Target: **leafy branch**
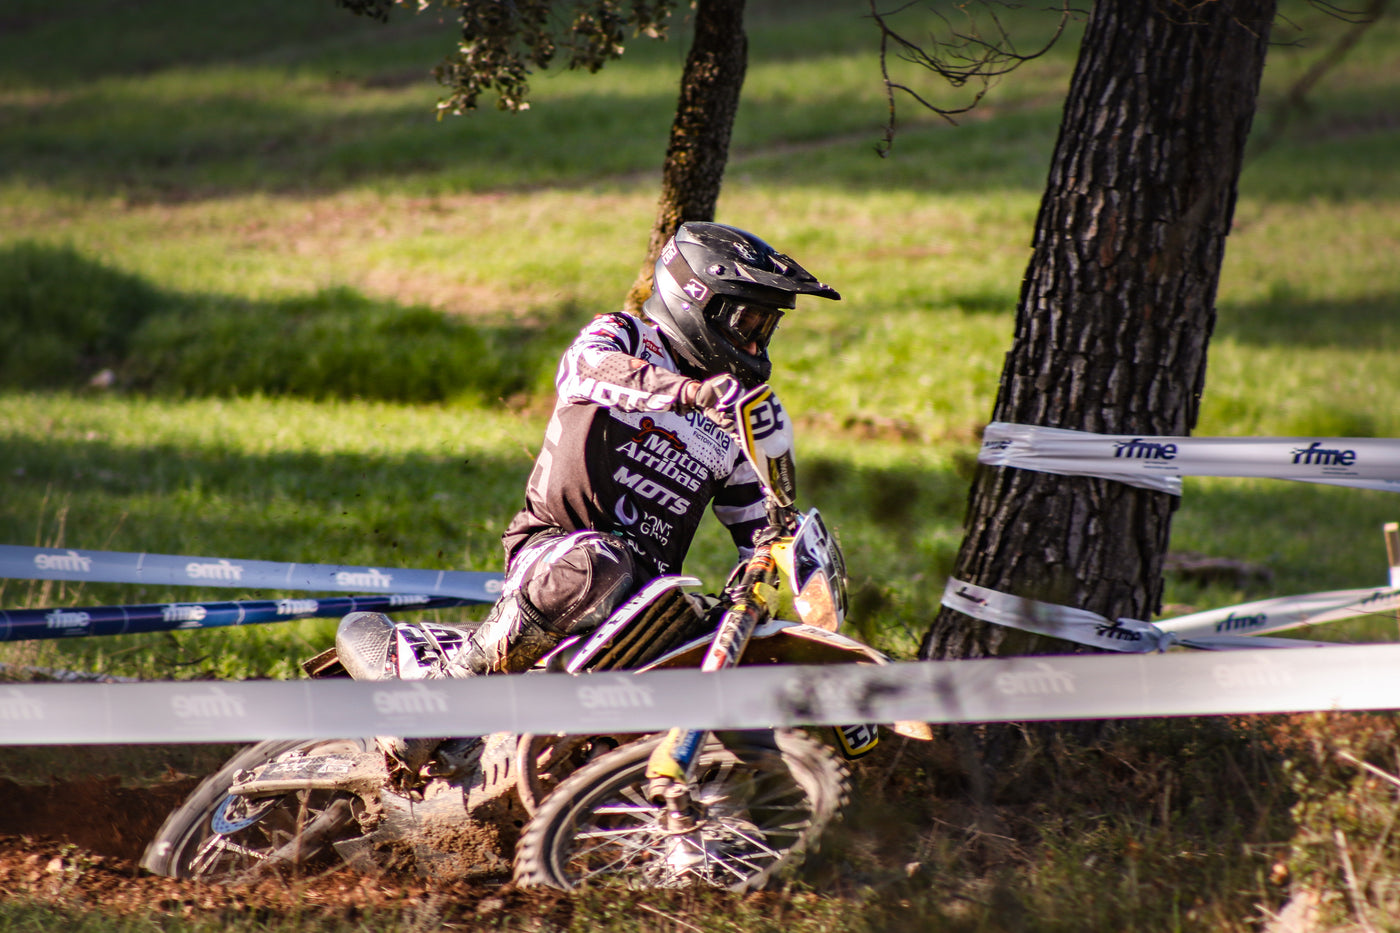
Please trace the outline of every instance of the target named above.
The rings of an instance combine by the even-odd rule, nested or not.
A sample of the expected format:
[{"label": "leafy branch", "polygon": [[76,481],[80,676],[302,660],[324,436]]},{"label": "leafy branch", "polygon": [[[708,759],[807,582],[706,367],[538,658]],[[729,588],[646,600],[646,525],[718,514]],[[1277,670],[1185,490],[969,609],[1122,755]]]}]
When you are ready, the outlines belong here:
[{"label": "leafy branch", "polygon": [[438,103],[438,113],[458,115],[476,109],[482,93],[495,92],[499,109],[517,112],[529,109],[530,76],[562,57],[567,68],[595,72],[622,55],[629,35],[663,39],[675,0],[577,0],[571,4],[539,0],[338,0],[342,7],[385,22],[394,6],[412,6],[420,13],[436,4],[456,14],[462,34],[455,51],[433,70],[439,82],[450,90],[448,96]]}]

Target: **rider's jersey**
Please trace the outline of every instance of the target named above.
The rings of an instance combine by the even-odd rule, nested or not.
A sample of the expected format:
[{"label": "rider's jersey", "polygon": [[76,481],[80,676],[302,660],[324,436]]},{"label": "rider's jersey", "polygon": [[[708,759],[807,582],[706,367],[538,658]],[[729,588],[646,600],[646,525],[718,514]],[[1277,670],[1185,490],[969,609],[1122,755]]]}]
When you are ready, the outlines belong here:
[{"label": "rider's jersey", "polygon": [[766,518],[759,481],[735,440],[698,411],[679,414],[672,410],[686,378],[678,373],[676,363],[657,329],[629,314],[615,313],[596,317],[565,351],[556,378],[558,399],[527,487],[525,508],[515,516],[503,536],[508,562],[532,534],[553,529],[569,532],[592,529],[615,534],[655,574],[677,574],[707,505],[728,528],[741,551],[747,551]]}]

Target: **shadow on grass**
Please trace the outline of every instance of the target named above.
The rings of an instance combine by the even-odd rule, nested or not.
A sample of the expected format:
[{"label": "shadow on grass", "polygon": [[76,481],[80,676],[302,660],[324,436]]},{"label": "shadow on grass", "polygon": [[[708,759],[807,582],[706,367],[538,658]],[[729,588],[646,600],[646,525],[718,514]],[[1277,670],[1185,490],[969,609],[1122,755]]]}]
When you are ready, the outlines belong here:
[{"label": "shadow on grass", "polygon": [[1282,287],[1277,287],[1266,299],[1251,303],[1222,305],[1218,311],[1215,336],[1232,338],[1242,343],[1263,347],[1337,348],[1341,349],[1400,345],[1400,320],[1395,310],[1400,303],[1400,293],[1379,293],[1348,300],[1320,301],[1303,298]]},{"label": "shadow on grass", "polygon": [[[77,8],[31,5],[12,13],[0,44],[0,84],[8,77],[22,91],[0,103],[0,180],[88,197],[119,195],[135,201],[178,202],[252,192],[319,192],[380,181],[411,190],[454,191],[607,183],[631,188],[636,172],[658,173],[674,109],[687,26],[681,23],[665,45],[634,41],[610,71],[644,69],[623,91],[555,83],[559,70],[535,75],[536,106],[529,114],[497,114],[488,99],[472,116],[436,120],[434,103],[443,93],[428,72],[450,46],[454,30],[427,17],[398,17],[387,29],[327,4],[304,8],[270,4],[198,11],[171,2],[148,2],[115,14],[97,0],[83,0]],[[777,186],[810,180],[865,188],[970,191],[1041,186],[1058,119],[1058,98],[1025,114],[981,115],[956,132],[908,105],[894,159],[876,157],[887,108],[869,88],[879,80],[875,29],[855,13],[843,18],[816,4],[801,10],[787,4],[781,17],[755,15],[751,70],[792,61],[820,70],[822,56],[868,56],[869,83],[838,79],[818,98],[782,85],[744,97],[735,130],[736,169]],[[122,17],[119,34],[107,27],[114,15]]]},{"label": "shadow on grass", "polygon": [[431,402],[466,398],[486,403],[549,386],[557,354],[587,315],[567,303],[534,322],[481,325],[427,308],[371,299],[350,288],[334,288],[279,301],[255,302],[226,296],[190,295],[166,291],[142,278],[107,267],[70,248],[22,242],[0,251],[0,386],[25,389],[78,388],[93,380],[151,394],[177,396],[226,396],[256,394],[321,399],[354,397],[403,402]]},{"label": "shadow on grass", "polygon": [[0,513],[0,540],[13,543],[33,541],[40,517],[65,510],[61,545],[70,547],[199,554],[287,561],[380,564],[453,568],[469,553],[487,565],[478,569],[500,569],[499,534],[520,504],[529,464],[521,455],[503,457],[411,454],[399,456],[302,452],[251,454],[220,445],[123,447],[101,439],[56,439],[7,434],[0,455],[0,470],[6,477],[6,497]]},{"label": "shadow on grass", "polygon": [[[503,561],[499,535],[520,504],[530,462],[524,457],[463,454],[381,456],[298,452],[252,454],[218,444],[126,446],[105,441],[11,433],[0,440],[0,476],[5,476],[5,495],[0,505],[0,542],[91,549],[398,568],[500,571]],[[29,655],[14,655],[23,645],[6,646],[4,660],[141,677],[295,677],[295,663],[327,647],[335,621],[309,620],[283,624],[29,643]],[[157,585],[55,584],[0,580],[0,604],[10,608],[270,598],[305,594]],[[451,618],[480,616],[478,610],[452,610]]]}]

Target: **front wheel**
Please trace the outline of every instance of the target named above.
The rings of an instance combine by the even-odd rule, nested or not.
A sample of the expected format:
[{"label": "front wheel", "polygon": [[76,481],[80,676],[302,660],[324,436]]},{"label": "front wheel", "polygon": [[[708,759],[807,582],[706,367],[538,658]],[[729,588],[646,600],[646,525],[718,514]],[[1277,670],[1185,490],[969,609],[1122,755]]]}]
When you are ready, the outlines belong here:
[{"label": "front wheel", "polygon": [[697,884],[739,891],[755,890],[796,867],[849,797],[849,774],[827,747],[799,732],[778,732],[775,746],[738,741],[727,746],[712,739],[701,752],[689,790],[695,813],[694,827],[679,831],[667,818],[667,806],[646,799],[647,762],[662,735],[627,744],[579,769],[550,793],[526,828],[516,848],[515,879],[518,884],[570,889],[584,883],[613,879],[637,888],[676,887]]},{"label": "front wheel", "polygon": [[265,741],[242,750],[214,774],[206,778],[177,810],[171,813],[143,856],[140,865],[156,874],[185,879],[228,879],[259,868],[304,866],[326,853],[355,823],[351,794],[329,790],[302,790],[262,797],[245,797],[229,793],[237,774],[286,756],[366,751],[373,740],[348,739],[313,742],[299,741]]}]

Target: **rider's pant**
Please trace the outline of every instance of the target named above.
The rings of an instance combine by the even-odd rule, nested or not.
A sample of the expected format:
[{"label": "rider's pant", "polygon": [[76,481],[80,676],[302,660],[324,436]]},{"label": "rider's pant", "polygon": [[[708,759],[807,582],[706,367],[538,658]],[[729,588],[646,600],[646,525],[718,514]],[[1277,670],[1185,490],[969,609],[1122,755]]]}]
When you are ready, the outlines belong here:
[{"label": "rider's pant", "polygon": [[640,575],[632,554],[618,538],[597,531],[587,530],[567,534],[559,533],[541,535],[517,552],[508,569],[501,597],[485,621],[444,669],[451,677],[527,670],[566,636],[585,633],[597,628],[633,591]]},{"label": "rider's pant", "polygon": [[[573,533],[541,536],[518,552],[508,569],[502,595],[483,624],[467,636],[460,649],[440,666],[427,670],[426,677],[463,677],[483,674],[525,671],[566,636],[585,633],[599,626],[632,593],[639,574],[631,554],[618,539],[591,530]],[[336,645],[343,664],[355,679],[380,680],[398,677],[394,623],[382,613],[358,612],[345,616],[337,630]],[[441,739],[378,736],[379,746],[414,776],[429,760]]]}]

